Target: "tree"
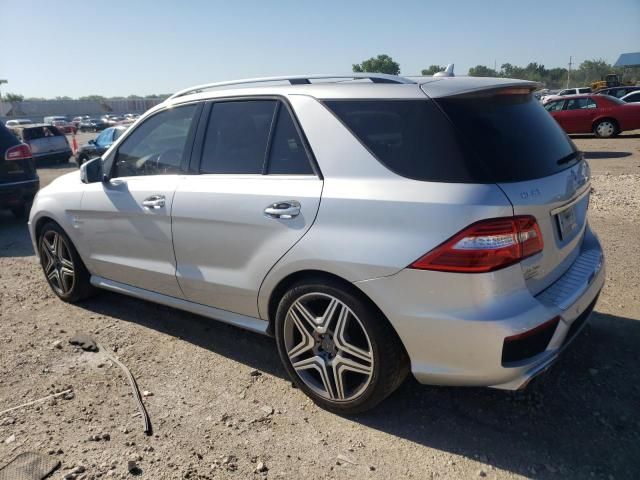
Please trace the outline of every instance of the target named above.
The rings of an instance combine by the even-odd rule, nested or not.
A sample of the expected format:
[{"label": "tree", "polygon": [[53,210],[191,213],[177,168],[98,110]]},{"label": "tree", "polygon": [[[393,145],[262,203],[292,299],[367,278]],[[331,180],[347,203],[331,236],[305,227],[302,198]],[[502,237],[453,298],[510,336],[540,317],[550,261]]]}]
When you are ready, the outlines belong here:
[{"label": "tree", "polygon": [[424,76],[433,75],[438,72],[442,71],[446,68],[445,67],[438,65],[430,65],[427,69],[423,69],[420,73]]},{"label": "tree", "polygon": [[95,95],[91,95],[80,97],[79,96],[79,100],[90,101],[97,101],[101,102],[105,100],[105,97],[98,95],[97,95],[93,94]]},{"label": "tree", "polygon": [[56,95],[55,100],[74,100],[71,97],[67,96],[57,96]]},{"label": "tree", "polygon": [[11,103],[16,102],[21,102],[24,100],[24,96],[20,94],[12,93],[7,92],[4,97],[7,101]]},{"label": "tree", "polygon": [[477,65],[477,66],[470,68],[468,72],[468,76],[479,77],[497,77],[498,73],[494,69],[481,65]]},{"label": "tree", "polygon": [[352,66],[353,72],[360,73],[366,72],[371,73],[381,73],[394,75],[398,75],[400,72],[400,65],[389,56],[385,54],[382,54],[364,61],[360,64],[353,64]]}]

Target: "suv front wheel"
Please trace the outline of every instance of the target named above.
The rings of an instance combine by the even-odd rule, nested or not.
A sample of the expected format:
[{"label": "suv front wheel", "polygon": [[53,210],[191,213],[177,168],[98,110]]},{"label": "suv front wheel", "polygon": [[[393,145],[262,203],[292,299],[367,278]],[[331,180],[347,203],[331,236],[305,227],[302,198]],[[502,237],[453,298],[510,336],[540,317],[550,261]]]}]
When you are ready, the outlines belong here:
[{"label": "suv front wheel", "polygon": [[312,282],[299,283],[291,288],[280,301],[276,316],[276,341],[281,359],[293,382],[320,406],[335,413],[346,414],[360,413],[373,407],[393,392],[404,380],[409,370],[408,357],[398,336],[381,313],[358,295],[344,288],[339,282],[328,281]]}]

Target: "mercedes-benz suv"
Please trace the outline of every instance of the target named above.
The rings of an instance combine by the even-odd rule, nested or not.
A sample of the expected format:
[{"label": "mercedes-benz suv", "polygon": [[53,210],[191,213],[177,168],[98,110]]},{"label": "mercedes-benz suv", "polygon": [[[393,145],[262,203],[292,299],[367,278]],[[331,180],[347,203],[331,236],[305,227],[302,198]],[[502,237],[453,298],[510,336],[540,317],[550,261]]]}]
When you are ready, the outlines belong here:
[{"label": "mercedes-benz suv", "polygon": [[325,409],[349,414],[369,409],[396,389],[409,372],[424,384],[487,386],[515,390],[546,369],[582,328],[593,309],[604,281],[603,252],[587,221],[590,188],[589,167],[570,139],[531,95],[537,83],[509,79],[441,77],[412,79],[376,74],[352,74],[255,79],[198,86],[177,93],[144,115],[102,155],[41,189],[30,215],[30,232],[44,272],[53,291],[64,301],[79,302],[98,288],[131,295],[274,336],[282,362],[295,384]]}]

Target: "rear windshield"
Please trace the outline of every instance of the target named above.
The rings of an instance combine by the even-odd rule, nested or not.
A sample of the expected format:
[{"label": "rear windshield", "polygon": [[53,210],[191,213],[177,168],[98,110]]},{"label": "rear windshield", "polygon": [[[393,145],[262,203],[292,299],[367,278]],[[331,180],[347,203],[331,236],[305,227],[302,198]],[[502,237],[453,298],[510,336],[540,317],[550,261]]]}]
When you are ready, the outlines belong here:
[{"label": "rear windshield", "polygon": [[25,141],[32,140],[49,137],[59,136],[63,135],[58,129],[52,126],[41,126],[43,127],[24,128],[22,135]]},{"label": "rear windshield", "polygon": [[522,181],[551,175],[572,165],[574,161],[568,160],[577,150],[555,121],[530,94],[520,95],[463,96],[433,100],[400,100],[326,101],[327,105],[383,165],[400,175],[417,180],[460,183],[493,183]]}]

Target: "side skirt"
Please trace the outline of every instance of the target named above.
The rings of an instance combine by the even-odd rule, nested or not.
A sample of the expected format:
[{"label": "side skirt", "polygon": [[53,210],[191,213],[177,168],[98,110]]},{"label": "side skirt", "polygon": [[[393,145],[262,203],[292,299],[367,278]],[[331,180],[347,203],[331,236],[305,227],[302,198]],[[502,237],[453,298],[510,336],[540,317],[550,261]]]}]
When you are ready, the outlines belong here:
[{"label": "side skirt", "polygon": [[262,334],[267,335],[268,322],[263,320],[204,305],[139,288],[115,281],[92,275],[90,281],[93,286],[134,297],[186,311],[255,332]]}]

